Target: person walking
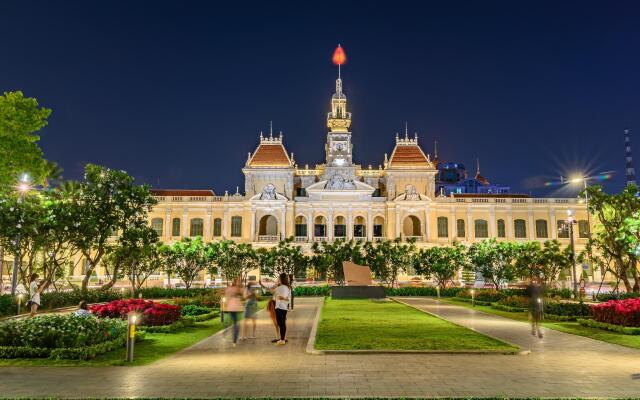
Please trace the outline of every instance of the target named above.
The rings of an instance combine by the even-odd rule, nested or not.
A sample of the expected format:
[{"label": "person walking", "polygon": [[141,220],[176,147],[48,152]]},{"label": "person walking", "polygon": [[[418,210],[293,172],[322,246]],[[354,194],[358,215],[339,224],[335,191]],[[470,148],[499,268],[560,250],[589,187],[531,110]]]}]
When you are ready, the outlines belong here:
[{"label": "person walking", "polygon": [[287,330],[286,319],[291,297],[291,290],[289,286],[289,276],[285,273],[281,273],[279,276],[279,284],[275,289],[274,293],[275,307],[276,321],[277,321],[280,338],[276,343],[276,345],[286,345],[286,336]]},{"label": "person walking", "polygon": [[245,302],[245,310],[243,328],[243,337],[244,339],[248,338],[249,326],[249,319],[252,323],[252,334],[249,338],[256,339],[256,316],[258,309],[257,297],[255,289],[252,285],[256,282],[249,282],[246,287],[244,296]]},{"label": "person walking", "polygon": [[531,323],[531,334],[541,339],[544,338],[539,326],[543,316],[543,291],[537,277],[531,277],[528,285],[526,289],[526,293],[528,300],[529,315]]},{"label": "person walking", "polygon": [[39,276],[35,273],[33,273],[30,278],[29,292],[30,296],[28,303],[30,307],[30,317],[34,317],[36,314],[39,307],[41,303],[39,288],[38,282],[37,280]]},{"label": "person walking", "polygon": [[224,312],[231,318],[233,325],[233,347],[236,347],[239,334],[239,330],[238,321],[239,315],[243,310],[242,302],[243,294],[242,289],[240,286],[240,278],[236,278],[229,287],[226,288],[224,293],[225,299],[225,303]]}]

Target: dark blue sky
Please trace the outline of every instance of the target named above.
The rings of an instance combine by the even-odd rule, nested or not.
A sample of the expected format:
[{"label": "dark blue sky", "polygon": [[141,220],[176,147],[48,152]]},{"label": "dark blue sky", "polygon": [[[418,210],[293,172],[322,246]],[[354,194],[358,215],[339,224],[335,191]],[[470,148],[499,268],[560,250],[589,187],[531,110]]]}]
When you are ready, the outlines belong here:
[{"label": "dark blue sky", "polygon": [[540,187],[540,181],[577,172],[618,171],[615,179],[606,184],[609,190],[621,189],[624,179],[623,128],[628,126],[640,161],[640,4],[636,1],[546,1],[348,2],[277,2],[45,1],[4,1],[0,3],[0,91],[22,90],[53,110],[49,126],[43,130],[41,143],[47,157],[62,164],[67,178],[81,178],[84,163],[92,162],[126,170],[142,182],[169,188],[212,188],[219,194],[243,184],[241,169],[271,119],[276,131],[284,130],[286,147],[301,165],[324,161],[325,120],[337,70],[329,61],[337,42],[344,46],[349,60],[342,73],[353,116],[352,128],[356,163],[379,165],[393,149],[395,133],[408,121],[410,131],[418,131],[424,151],[431,153],[436,138],[441,158],[473,165],[479,156],[483,175],[493,181],[512,185],[515,191],[571,196],[570,190],[550,192]]}]

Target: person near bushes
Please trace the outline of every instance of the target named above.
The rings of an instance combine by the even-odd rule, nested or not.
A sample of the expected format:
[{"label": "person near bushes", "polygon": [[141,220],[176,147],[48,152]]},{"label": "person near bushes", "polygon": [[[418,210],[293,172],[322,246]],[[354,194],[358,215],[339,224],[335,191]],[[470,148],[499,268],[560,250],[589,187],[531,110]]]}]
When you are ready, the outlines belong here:
[{"label": "person near bushes", "polygon": [[248,338],[249,326],[249,319],[252,323],[252,334],[249,338],[256,339],[256,316],[258,309],[257,295],[255,290],[253,286],[255,282],[247,282],[246,289],[244,294],[245,304],[244,318],[243,331],[243,337],[244,339]]},{"label": "person near bushes", "polygon": [[83,300],[79,303],[78,308],[73,314],[74,316],[85,317],[89,317],[94,315],[89,311],[87,301]]},{"label": "person near bushes", "polygon": [[274,326],[275,332],[275,338],[270,342],[274,343],[278,342],[280,339],[279,329],[276,316],[276,304],[274,291],[278,284],[277,282],[275,285],[269,286],[265,286],[260,279],[259,283],[261,287],[267,290],[272,293],[272,298],[268,301],[267,306],[267,311],[269,312],[270,318]]},{"label": "person near bushes", "polygon": [[275,289],[274,293],[275,307],[276,320],[278,324],[280,339],[275,343],[278,345],[282,345],[286,344],[286,336],[287,330],[286,319],[291,297],[291,289],[289,285],[289,276],[285,273],[281,273],[279,276],[279,284]]},{"label": "person near bushes", "polygon": [[526,295],[528,299],[529,316],[531,323],[531,334],[541,339],[544,337],[540,329],[540,322],[543,316],[543,289],[539,282],[537,277],[531,277],[526,288]]},{"label": "person near bushes", "polygon": [[41,304],[39,285],[37,280],[39,276],[35,272],[30,277],[29,293],[30,295],[29,301],[27,303],[30,307],[30,317],[34,317],[38,309]]},{"label": "person near bushes", "polygon": [[225,300],[224,312],[231,318],[233,325],[233,347],[236,346],[239,334],[239,330],[238,321],[239,315],[243,310],[242,300],[243,298],[243,292],[240,286],[240,278],[235,278],[232,283],[231,286],[227,287],[224,294]]}]

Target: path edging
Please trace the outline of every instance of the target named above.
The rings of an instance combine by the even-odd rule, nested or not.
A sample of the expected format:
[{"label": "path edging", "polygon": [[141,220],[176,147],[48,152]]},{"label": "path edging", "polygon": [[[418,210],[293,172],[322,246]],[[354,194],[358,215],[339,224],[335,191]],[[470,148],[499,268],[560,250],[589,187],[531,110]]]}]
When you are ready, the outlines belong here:
[{"label": "path edging", "polygon": [[[515,347],[520,350],[508,351],[494,351],[493,354],[499,353],[503,354],[518,355],[527,355],[531,353],[531,350],[527,349],[524,349],[520,346],[507,340],[493,336],[484,332],[480,332],[473,330],[473,331],[494,339],[505,343]],[[441,316],[407,303],[394,297],[391,297],[392,300],[398,303],[412,308],[419,311],[430,315],[466,329],[470,329],[469,328],[459,324]]]},{"label": "path edging", "polygon": [[326,297],[322,297],[322,299],[319,305],[314,318],[311,331],[306,345],[305,352],[309,354],[324,354],[320,350],[316,350],[315,347],[317,333],[319,321],[323,307]]}]

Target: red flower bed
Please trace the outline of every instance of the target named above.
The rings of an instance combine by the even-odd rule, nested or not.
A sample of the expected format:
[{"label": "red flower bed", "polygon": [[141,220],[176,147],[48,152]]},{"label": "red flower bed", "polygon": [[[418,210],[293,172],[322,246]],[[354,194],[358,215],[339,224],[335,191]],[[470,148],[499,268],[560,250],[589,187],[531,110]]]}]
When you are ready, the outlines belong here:
[{"label": "red flower bed", "polygon": [[141,325],[151,326],[160,325],[168,325],[178,320],[181,316],[180,311],[181,307],[172,305],[139,299],[129,299],[125,300],[117,300],[101,305],[94,305],[90,307],[90,311],[98,317],[103,318],[117,318],[126,319],[129,312],[136,312],[142,317]]},{"label": "red flower bed", "polygon": [[630,299],[618,300],[610,300],[605,303],[598,304],[590,306],[593,315],[593,319],[600,322],[631,327],[640,327],[640,298],[628,298]]}]

